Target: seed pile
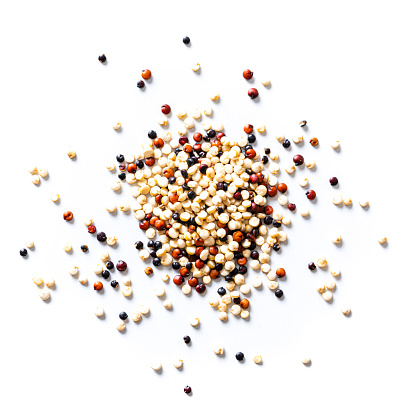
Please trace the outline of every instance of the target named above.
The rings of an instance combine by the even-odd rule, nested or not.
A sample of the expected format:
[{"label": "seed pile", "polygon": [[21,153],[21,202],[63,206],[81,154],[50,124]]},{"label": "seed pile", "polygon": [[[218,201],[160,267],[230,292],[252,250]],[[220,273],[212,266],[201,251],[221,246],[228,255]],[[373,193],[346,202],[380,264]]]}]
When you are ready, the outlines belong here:
[{"label": "seed pile", "polygon": [[[230,138],[223,133],[210,128],[205,133],[197,132],[193,134],[193,145],[187,136],[180,136],[176,141],[169,132],[160,136],[152,129],[148,134],[149,141],[139,150],[137,157],[117,155],[116,160],[120,163],[118,177],[133,186],[131,192],[137,203],[134,207],[134,215],[149,241],[146,249],[141,241],[134,243],[144,261],[152,256],[153,266],[171,266],[180,273],[172,280],[187,294],[194,288],[196,292],[203,293],[211,279],[225,278],[232,297],[223,293],[219,316],[221,320],[226,320],[228,307],[232,302],[231,313],[248,318],[248,299],[241,300],[239,293],[234,291],[236,285],[241,286],[240,291],[248,293],[249,287],[244,284],[249,265],[254,270],[260,270],[267,275],[271,282],[281,275],[271,270],[269,263],[271,250],[280,251],[280,243],[288,237],[281,229],[282,214],[274,213],[272,207],[266,203],[268,198],[277,196],[279,189],[283,195],[288,186],[278,183],[277,177],[266,172],[264,163],[268,163],[268,157],[259,155],[250,144],[256,141],[252,125],[248,124],[243,128],[247,136],[237,140]],[[121,184],[119,180],[110,187],[115,190],[120,189]],[[170,112],[170,106],[164,104],[161,109],[163,113]],[[278,289],[276,296],[281,297],[284,293]],[[114,208],[115,204],[111,204],[110,211]],[[286,197],[281,202],[286,205]],[[277,289],[277,281],[273,288]]]}]

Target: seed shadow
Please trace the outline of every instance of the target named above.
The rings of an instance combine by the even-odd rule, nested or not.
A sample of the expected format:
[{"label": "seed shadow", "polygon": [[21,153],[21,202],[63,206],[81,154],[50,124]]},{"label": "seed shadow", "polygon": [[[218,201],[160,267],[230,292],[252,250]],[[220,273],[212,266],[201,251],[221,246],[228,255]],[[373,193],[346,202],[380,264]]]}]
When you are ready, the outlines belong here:
[{"label": "seed shadow", "polygon": [[158,298],[160,301],[164,301],[168,298],[166,298],[166,293],[162,294],[164,295],[158,297]]},{"label": "seed shadow", "polygon": [[342,152],[341,151],[341,147],[339,146],[338,148],[334,149],[333,150],[338,153]]},{"label": "seed shadow", "polygon": [[134,296],[134,292],[132,290],[132,293],[130,295],[126,296],[123,295],[124,297],[130,301],[132,300]]},{"label": "seed shadow", "polygon": [[307,363],[303,363],[304,366],[307,367],[311,367],[312,365],[312,361],[311,361]]},{"label": "seed shadow", "polygon": [[264,290],[263,283],[261,283],[263,284],[258,287],[255,287],[253,286],[255,290],[260,292]]},{"label": "seed shadow", "polygon": [[384,243],[380,245],[384,248],[387,248],[389,243],[388,242],[387,240],[385,243]]},{"label": "seed shadow", "polygon": [[161,375],[163,372],[163,367],[161,366],[160,368],[156,370],[155,368],[154,371],[154,372],[159,375]]}]

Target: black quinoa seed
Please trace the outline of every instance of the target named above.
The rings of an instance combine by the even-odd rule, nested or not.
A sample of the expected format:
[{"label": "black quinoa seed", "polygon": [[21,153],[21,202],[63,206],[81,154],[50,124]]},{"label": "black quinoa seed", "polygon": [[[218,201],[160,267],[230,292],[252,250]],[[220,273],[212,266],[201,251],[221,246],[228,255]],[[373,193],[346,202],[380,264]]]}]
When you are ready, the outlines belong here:
[{"label": "black quinoa seed", "polygon": [[150,130],[148,133],[148,137],[151,139],[155,139],[157,138],[157,134],[154,130]]},{"label": "black quinoa seed", "polygon": [[225,295],[226,293],[226,291],[224,287],[220,287],[217,291],[217,293],[221,296]]},{"label": "black quinoa seed", "polygon": [[143,242],[139,241],[138,241],[134,244],[136,249],[139,250],[143,249],[144,245]]},{"label": "black quinoa seed", "polygon": [[242,352],[238,352],[235,356],[237,360],[241,362],[242,361],[244,360],[244,354]]},{"label": "black quinoa seed", "polygon": [[278,228],[282,227],[281,226],[281,222],[274,220],[273,223],[273,227]]},{"label": "black quinoa seed", "polygon": [[106,234],[103,232],[99,232],[101,233],[98,233],[96,237],[97,237],[97,240],[101,242],[105,242],[107,239]]},{"label": "black quinoa seed", "polygon": [[282,298],[283,296],[283,291],[279,289],[278,288],[275,292],[275,296],[278,298]]}]

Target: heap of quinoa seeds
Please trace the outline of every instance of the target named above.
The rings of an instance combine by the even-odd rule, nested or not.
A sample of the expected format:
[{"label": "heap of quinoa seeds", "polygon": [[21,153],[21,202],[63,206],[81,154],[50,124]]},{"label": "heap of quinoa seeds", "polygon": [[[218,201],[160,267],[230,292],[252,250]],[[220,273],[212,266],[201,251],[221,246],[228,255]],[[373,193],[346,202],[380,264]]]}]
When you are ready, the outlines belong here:
[{"label": "heap of quinoa seeds", "polygon": [[[277,196],[277,178],[265,172],[260,157],[248,142],[247,136],[236,140],[220,132],[210,130],[204,135],[195,132],[192,145],[188,137],[184,136],[175,141],[169,132],[159,138],[154,130],[149,132],[149,139],[138,152],[137,159],[126,175],[126,181],[132,185],[132,195],[137,201],[134,215],[149,240],[159,240],[151,243],[151,253],[145,248],[140,249],[140,256],[143,260],[153,256],[153,266],[172,266],[179,274],[173,279],[175,284],[181,286],[184,293],[189,293],[193,288],[199,293],[203,293],[211,279],[223,279],[235,302],[230,302],[227,296],[219,307],[221,319],[226,320],[226,305],[239,305],[239,295],[234,286],[244,286],[246,276],[249,267],[255,270],[260,269],[273,282],[276,278],[276,272],[271,271],[269,263],[271,250],[279,250],[281,241],[286,240],[286,233],[280,231],[281,215],[273,213],[273,209],[268,203],[268,198]],[[233,312],[241,312],[243,317],[248,317],[248,311],[236,306]],[[248,301],[242,303],[248,307]]]}]

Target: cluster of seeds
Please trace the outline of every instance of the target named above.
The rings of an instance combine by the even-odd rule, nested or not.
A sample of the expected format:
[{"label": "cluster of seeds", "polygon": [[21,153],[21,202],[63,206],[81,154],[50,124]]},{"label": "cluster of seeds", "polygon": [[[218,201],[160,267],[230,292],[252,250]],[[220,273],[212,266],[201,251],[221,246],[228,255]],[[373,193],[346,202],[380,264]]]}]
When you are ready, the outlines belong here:
[{"label": "cluster of seeds", "polygon": [[[199,293],[205,292],[207,284],[213,279],[224,278],[233,300],[232,313],[247,318],[249,303],[247,299],[241,299],[234,286],[239,285],[242,292],[248,293],[245,277],[249,266],[254,270],[261,270],[272,282],[280,275],[272,270],[269,264],[271,250],[280,251],[280,242],[287,240],[286,232],[280,231],[282,215],[273,212],[273,208],[267,204],[268,197],[276,197],[280,188],[283,194],[288,188],[279,186],[277,177],[264,172],[264,163],[268,163],[267,155],[261,156],[250,145],[256,141],[252,125],[246,125],[244,129],[247,135],[237,140],[228,138],[223,132],[210,129],[204,133],[198,132],[193,134],[193,145],[186,135],[174,140],[169,132],[160,136],[152,129],[148,134],[149,140],[140,150],[137,157],[118,154],[116,160],[120,163],[118,178],[133,185],[131,192],[137,203],[133,208],[135,218],[140,221],[139,226],[150,240],[145,249],[143,241],[134,243],[144,261],[151,256],[154,267],[170,265],[180,273],[172,279],[187,295],[193,288]],[[231,302],[231,296],[224,293],[220,307],[220,319],[225,320],[227,307]],[[120,181],[111,185],[111,189],[118,190],[121,185]],[[170,111],[170,106],[164,104],[161,112]],[[275,296],[281,297],[284,293],[278,289]],[[157,235],[159,240],[153,241]]]}]

